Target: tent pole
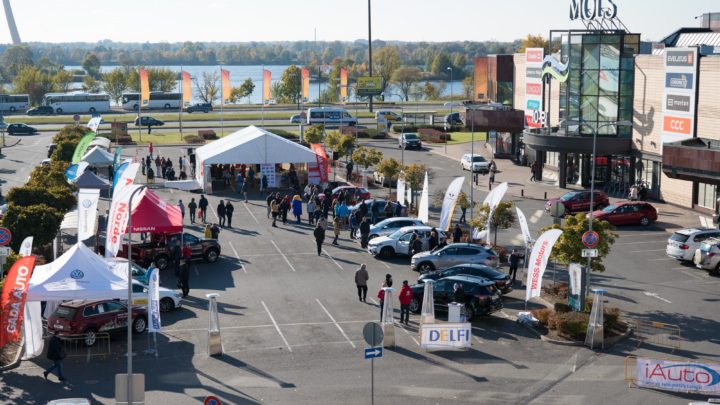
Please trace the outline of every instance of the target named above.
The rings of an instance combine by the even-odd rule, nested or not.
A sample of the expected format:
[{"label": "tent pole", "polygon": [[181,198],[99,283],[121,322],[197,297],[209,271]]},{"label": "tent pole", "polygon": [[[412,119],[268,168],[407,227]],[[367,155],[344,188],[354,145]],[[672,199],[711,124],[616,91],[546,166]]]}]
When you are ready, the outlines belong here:
[{"label": "tent pole", "polygon": [[132,202],[136,193],[145,189],[147,187],[143,185],[134,191],[130,196],[128,204],[128,257],[127,276],[128,290],[127,295],[128,299],[127,310],[127,398],[128,404],[132,404],[132,348],[132,264]]}]

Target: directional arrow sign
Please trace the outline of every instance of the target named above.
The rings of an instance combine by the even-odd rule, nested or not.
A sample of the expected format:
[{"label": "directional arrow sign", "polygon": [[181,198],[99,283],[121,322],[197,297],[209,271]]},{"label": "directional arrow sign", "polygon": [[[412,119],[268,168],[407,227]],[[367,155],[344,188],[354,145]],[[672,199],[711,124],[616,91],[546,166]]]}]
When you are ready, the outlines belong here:
[{"label": "directional arrow sign", "polygon": [[365,359],[369,359],[378,358],[383,356],[383,353],[382,346],[377,346],[375,347],[365,348]]}]

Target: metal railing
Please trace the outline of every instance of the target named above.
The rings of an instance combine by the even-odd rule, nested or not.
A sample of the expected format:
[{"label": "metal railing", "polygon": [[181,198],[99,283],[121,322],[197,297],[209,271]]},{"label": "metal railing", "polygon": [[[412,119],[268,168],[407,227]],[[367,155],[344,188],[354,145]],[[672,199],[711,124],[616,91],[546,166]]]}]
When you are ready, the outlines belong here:
[{"label": "metal railing", "polygon": [[653,321],[645,320],[634,320],[629,320],[634,330],[635,335],[638,340],[638,348],[644,343],[657,346],[661,346],[671,348],[673,352],[680,349],[682,340],[680,327],[676,325]]},{"label": "metal railing", "polygon": [[109,333],[97,333],[94,344],[90,346],[85,345],[85,336],[71,337],[63,337],[62,341],[66,351],[67,357],[84,357],[88,359],[95,357],[110,357],[111,353],[111,341]]}]

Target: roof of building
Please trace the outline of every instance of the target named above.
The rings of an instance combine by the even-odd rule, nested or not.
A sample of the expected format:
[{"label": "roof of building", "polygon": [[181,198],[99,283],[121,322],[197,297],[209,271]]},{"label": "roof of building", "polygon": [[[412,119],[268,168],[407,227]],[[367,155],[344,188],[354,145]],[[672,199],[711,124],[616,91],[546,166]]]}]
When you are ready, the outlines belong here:
[{"label": "roof of building", "polygon": [[707,28],[694,28],[682,28],[672,33],[659,42],[663,44],[667,47],[683,47],[701,45],[716,46],[720,46],[720,33]]}]

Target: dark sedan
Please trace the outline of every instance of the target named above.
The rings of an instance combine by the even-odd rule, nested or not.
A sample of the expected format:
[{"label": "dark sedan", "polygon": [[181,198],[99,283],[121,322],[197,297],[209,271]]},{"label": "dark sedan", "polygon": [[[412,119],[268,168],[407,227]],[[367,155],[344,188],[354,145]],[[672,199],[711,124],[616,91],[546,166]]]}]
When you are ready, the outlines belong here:
[{"label": "dark sedan", "polygon": [[442,270],[433,271],[420,275],[418,279],[418,283],[422,283],[428,280],[436,280],[450,276],[461,275],[467,275],[479,277],[494,281],[496,287],[502,294],[506,294],[512,290],[509,275],[494,269],[488,266],[476,264],[461,264]]},{"label": "dark sedan", "polygon": [[54,111],[52,107],[48,106],[40,106],[33,108],[29,109],[26,113],[30,116],[39,115],[53,115]]},{"label": "dark sedan", "polygon": [[165,123],[162,121],[152,117],[146,116],[141,116],[143,117],[136,118],[134,122],[135,126],[163,126]]},{"label": "dark sedan", "polygon": [[[472,276],[459,275],[443,278],[434,282],[433,291],[434,306],[436,311],[447,312],[449,303],[454,302],[454,284],[461,284],[464,295],[464,301],[467,319],[471,320],[478,315],[488,315],[502,309],[503,307],[501,297],[495,286],[494,282],[490,280]],[[421,312],[425,283],[421,283],[411,287],[414,294],[410,304],[410,310],[415,313]]]},{"label": "dark sedan", "polygon": [[30,135],[35,134],[39,131],[35,128],[24,124],[10,124],[7,128],[8,134],[13,135]]},{"label": "dark sedan", "polygon": [[210,103],[197,103],[195,104],[190,106],[186,108],[186,112],[188,113],[199,112],[208,113],[213,110],[212,104]]},{"label": "dark sedan", "polygon": [[[382,220],[387,218],[385,211],[387,201],[383,199],[368,199],[363,202],[363,204],[367,205],[369,216],[372,211],[373,206],[376,207],[378,214],[377,219]],[[360,203],[358,203],[349,207],[350,213],[352,214],[358,209],[360,209]],[[390,203],[392,207],[393,211],[393,216],[396,211],[397,207],[397,202],[391,201]],[[403,207],[399,216],[407,216],[407,208]]]}]

